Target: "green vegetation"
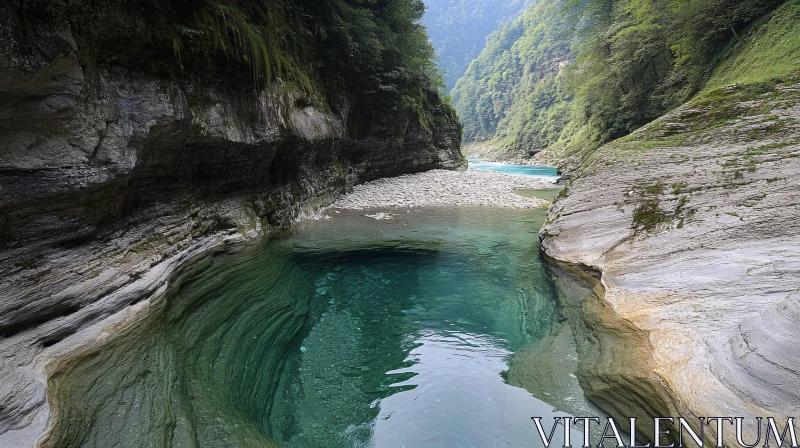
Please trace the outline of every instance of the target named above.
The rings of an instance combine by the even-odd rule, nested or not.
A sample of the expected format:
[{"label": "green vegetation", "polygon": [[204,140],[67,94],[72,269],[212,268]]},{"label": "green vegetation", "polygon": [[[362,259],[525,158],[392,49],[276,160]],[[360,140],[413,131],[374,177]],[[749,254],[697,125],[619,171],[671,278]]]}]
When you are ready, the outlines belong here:
[{"label": "green vegetation", "polygon": [[659,203],[658,199],[649,199],[636,207],[633,218],[632,224],[634,229],[638,231],[650,231],[660,224],[671,220],[671,216],[659,207]]},{"label": "green vegetation", "polygon": [[503,146],[531,153],[551,145],[560,138],[571,116],[570,95],[566,90],[566,80],[562,70],[575,57],[570,47],[571,27],[568,17],[562,13],[567,4],[567,0],[543,0],[526,10],[522,16],[507,24],[488,38],[486,47],[479,57],[471,63],[466,73],[458,82],[452,92],[453,102],[464,125],[465,141],[496,139]]},{"label": "green vegetation", "polygon": [[[677,200],[677,205],[672,209],[662,207],[660,195],[664,188],[664,184],[659,184],[643,187],[635,187],[638,193],[645,196],[645,200],[635,207],[631,227],[637,232],[646,232],[656,229],[659,225],[668,224],[675,222],[678,229],[683,228],[685,218],[694,213],[694,211],[686,208],[688,201],[688,196],[684,195],[669,200]],[[680,192],[676,193],[673,189],[672,194],[678,196]]]},{"label": "green vegetation", "polygon": [[295,6],[273,1],[250,1],[228,2],[209,0],[201,0],[177,10],[178,15],[183,18],[173,29],[166,25],[161,31],[171,39],[176,58],[182,67],[200,53],[204,59],[215,60],[217,55],[248,65],[256,82],[270,83],[274,77],[279,76],[311,89],[311,83],[306,73],[303,59],[293,55],[299,55],[301,42],[296,33],[291,32],[291,28],[297,24],[299,9]]},{"label": "green vegetation", "polygon": [[653,195],[658,195],[662,193],[665,187],[666,186],[662,183],[656,183],[656,184],[644,186],[640,187],[639,189],[648,194]]},{"label": "green vegetation", "polygon": [[[703,109],[704,129],[713,129],[743,115],[765,115],[769,110],[741,110],[743,99],[774,95],[783,75],[800,66],[800,0],[566,0],[543,0],[492,35],[485,50],[471,65],[452,93],[454,104],[464,123],[466,140],[488,140],[506,149],[530,155],[547,148],[551,160],[575,167],[585,155],[602,144],[624,136],[704,92],[696,106]],[[663,135],[642,143],[646,148],[679,144],[684,140]],[[737,82],[746,83],[734,92],[722,91],[719,87]],[[736,95],[736,104],[718,99]],[[696,125],[689,132],[703,131]]]},{"label": "green vegetation", "polygon": [[673,195],[678,195],[685,191],[688,186],[688,184],[684,182],[678,182],[680,183],[675,183],[671,184],[672,192]]},{"label": "green vegetation", "polygon": [[717,66],[705,87],[709,89],[736,83],[753,83],[784,74],[800,66],[800,19],[800,2],[792,0],[786,2],[773,12],[761,18],[751,27],[743,32],[740,39],[735,39],[724,49],[719,58],[722,62]]},{"label": "green vegetation", "polygon": [[688,2],[681,0],[591,0],[587,2],[572,0],[573,7],[582,9],[583,19],[588,25],[579,30],[587,39],[581,44],[575,66],[573,84],[579,107],[589,119],[589,125],[596,128],[606,139],[618,138],[685,102],[702,89],[717,61],[717,57],[732,39],[741,39],[738,34],[750,23],[776,6],[778,0],[699,0]]},{"label": "green vegetation", "polygon": [[448,90],[452,89],[459,78],[463,75],[471,61],[478,56],[484,47],[487,36],[493,32],[502,24],[518,16],[534,0],[425,0],[426,12],[422,21],[439,56],[437,60],[443,72],[444,80]]}]

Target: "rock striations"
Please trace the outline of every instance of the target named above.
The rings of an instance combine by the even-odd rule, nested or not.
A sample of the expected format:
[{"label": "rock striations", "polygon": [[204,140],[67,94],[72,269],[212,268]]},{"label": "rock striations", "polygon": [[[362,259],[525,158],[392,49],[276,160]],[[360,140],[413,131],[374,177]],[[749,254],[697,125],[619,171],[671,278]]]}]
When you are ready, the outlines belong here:
[{"label": "rock striations", "polygon": [[[586,325],[594,330],[585,337],[595,355],[581,359],[581,378],[585,390],[604,410],[615,416],[772,416],[780,419],[796,415],[800,386],[800,350],[795,340],[800,320],[800,175],[800,73],[752,85],[737,85],[706,93],[633,134],[600,148],[567,187],[565,193],[550,209],[549,223],[540,231],[544,250],[551,257],[600,271],[603,288],[595,289],[594,299],[580,304]],[[745,437],[748,443],[756,438],[754,419]],[[734,430],[724,433],[728,444],[736,445]]]},{"label": "rock striations", "polygon": [[223,242],[257,236],[271,226],[280,227],[328,203],[357,184],[378,178],[439,168],[462,169],[467,165],[460,151],[460,125],[446,108],[433,125],[423,125],[414,117],[392,117],[395,128],[355,138],[348,131],[347,100],[339,98],[335,113],[325,98],[313,97],[278,81],[258,93],[199,79],[151,74],[95,58],[94,48],[67,23],[33,23],[9,4],[0,5],[0,337],[0,446],[35,446],[55,425],[47,383],[77,350],[89,351],[115,332],[110,326],[133,320],[163,291],[170,273],[189,258]]}]

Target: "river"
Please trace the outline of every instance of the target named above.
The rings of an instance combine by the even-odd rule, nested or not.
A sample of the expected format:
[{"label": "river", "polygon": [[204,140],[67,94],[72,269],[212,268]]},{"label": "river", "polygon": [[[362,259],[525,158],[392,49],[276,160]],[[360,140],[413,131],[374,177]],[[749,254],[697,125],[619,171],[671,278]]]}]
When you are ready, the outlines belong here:
[{"label": "river", "polygon": [[370,211],[340,211],[329,220],[305,221],[256,245],[237,246],[203,257],[177,275],[171,287],[146,320],[112,338],[100,351],[82,356],[50,381],[60,404],[53,438],[59,446],[82,446],[98,441],[140,446],[167,438],[172,445],[229,446],[266,446],[272,440],[294,447],[443,447],[542,446],[531,417],[540,416],[548,429],[553,417],[571,414],[600,415],[585,399],[576,375],[577,356],[538,245],[538,231],[546,216],[545,210],[521,210],[487,207],[396,209],[393,220],[370,219]]},{"label": "river", "polygon": [[550,181],[554,181],[559,177],[557,167],[544,165],[532,165],[510,164],[500,162],[486,161],[480,158],[474,158],[470,157],[468,160],[468,168],[474,170],[479,170],[494,171],[512,175],[523,175],[536,177]]}]

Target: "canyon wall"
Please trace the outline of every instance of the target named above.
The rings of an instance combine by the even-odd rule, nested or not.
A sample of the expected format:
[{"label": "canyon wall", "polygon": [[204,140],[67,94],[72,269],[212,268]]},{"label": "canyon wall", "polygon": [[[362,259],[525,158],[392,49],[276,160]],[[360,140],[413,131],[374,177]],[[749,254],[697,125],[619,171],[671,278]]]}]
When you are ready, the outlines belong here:
[{"label": "canyon wall", "polygon": [[[189,73],[177,75],[154,71],[134,60],[98,58],[98,44],[76,30],[75,17],[49,22],[36,21],[7,2],[0,6],[0,336],[0,446],[35,446],[54,424],[48,399],[48,378],[58,372],[56,360],[68,359],[70,353],[90,350],[115,333],[112,326],[133,320],[164,292],[168,276],[186,260],[220,244],[257,237],[276,227],[282,227],[326,204],[362,181],[437,168],[462,169],[467,165],[460,149],[461,128],[451,108],[442,103],[435,91],[426,93],[435,108],[428,121],[408,112],[377,111],[369,123],[353,123],[353,100],[344,92],[318,91],[314,94],[278,78],[256,89],[232,81]],[[124,4],[110,2],[103,13],[134,22]]]},{"label": "canyon wall", "polygon": [[[709,91],[634,133],[599,148],[579,170],[550,209],[548,222],[541,231],[543,251],[555,259],[588,267],[601,273],[601,286],[578,307],[587,328],[581,339],[590,347],[580,361],[580,380],[587,395],[613,417],[692,416],[747,416],[745,442],[756,441],[755,422],[749,418],[771,416],[785,424],[787,416],[796,417],[800,379],[797,365],[800,355],[795,339],[800,319],[800,245],[797,238],[800,209],[800,72],[756,83],[735,85]],[[733,426],[726,424],[725,442],[736,444]],[[710,426],[706,428],[709,438],[715,434]]]}]

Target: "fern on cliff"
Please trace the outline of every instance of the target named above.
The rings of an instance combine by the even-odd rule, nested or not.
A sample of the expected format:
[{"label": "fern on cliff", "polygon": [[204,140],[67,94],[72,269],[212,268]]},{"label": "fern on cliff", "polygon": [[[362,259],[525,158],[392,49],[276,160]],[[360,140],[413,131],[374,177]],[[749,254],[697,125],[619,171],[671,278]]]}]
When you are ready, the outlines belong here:
[{"label": "fern on cliff", "polygon": [[194,52],[204,52],[206,57],[219,53],[248,65],[251,70],[255,83],[270,83],[277,75],[308,90],[312,90],[312,83],[307,74],[307,68],[300,57],[302,45],[292,29],[298,12],[284,2],[275,0],[256,2],[228,3],[217,0],[203,1],[186,11],[188,18],[185,24],[178,25],[172,37],[178,63],[183,67],[183,59]]}]

